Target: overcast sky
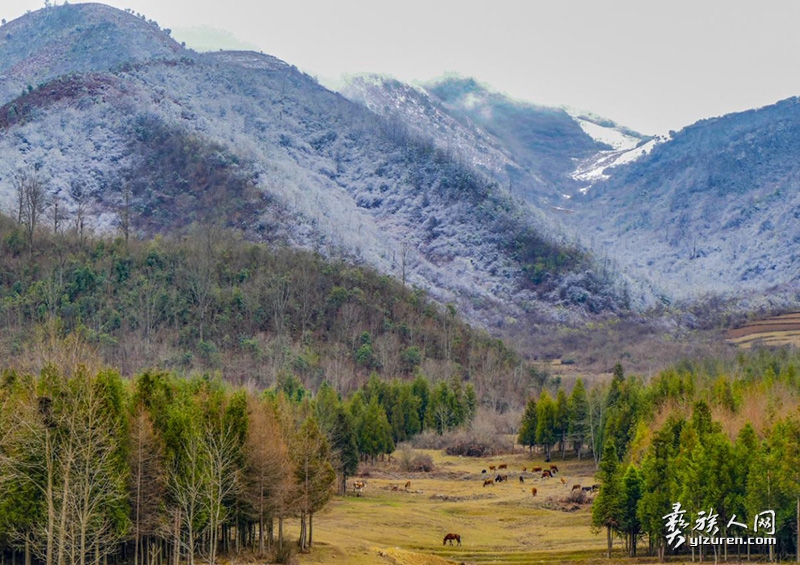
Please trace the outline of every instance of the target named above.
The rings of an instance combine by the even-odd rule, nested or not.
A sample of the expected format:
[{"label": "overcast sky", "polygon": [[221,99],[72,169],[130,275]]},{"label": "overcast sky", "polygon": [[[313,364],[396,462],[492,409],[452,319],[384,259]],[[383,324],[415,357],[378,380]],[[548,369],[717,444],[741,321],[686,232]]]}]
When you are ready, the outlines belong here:
[{"label": "overcast sky", "polygon": [[[280,1],[228,0],[221,2],[174,0],[112,0],[107,3],[139,12],[173,30],[173,36],[199,48],[246,46],[274,55],[327,83],[345,73],[379,72],[407,81],[425,81],[450,72],[472,77],[516,98],[547,105],[568,105],[594,112],[644,133],[667,133],[704,118],[766,105],[800,93],[800,3],[796,0],[655,0],[497,0],[489,1],[460,0],[284,0]],[[0,16],[9,20],[44,5],[36,0],[0,0]]]}]

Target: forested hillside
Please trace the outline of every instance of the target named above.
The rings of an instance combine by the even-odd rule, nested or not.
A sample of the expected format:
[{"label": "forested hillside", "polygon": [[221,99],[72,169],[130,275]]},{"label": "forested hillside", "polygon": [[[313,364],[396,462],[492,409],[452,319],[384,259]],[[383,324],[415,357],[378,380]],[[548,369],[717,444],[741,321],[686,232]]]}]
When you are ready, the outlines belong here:
[{"label": "forested hillside", "polygon": [[[585,391],[580,382],[568,396],[560,390],[555,402],[547,390],[529,400],[521,423],[518,441],[531,447],[538,446],[547,454],[557,442],[564,457],[569,443],[579,457],[582,449],[590,446],[598,468],[599,493],[592,503],[592,525],[608,536],[609,555],[615,538],[621,539],[629,555],[637,555],[637,544],[656,556],[695,554],[688,542],[678,548],[667,545],[667,524],[665,519],[679,502],[687,524],[680,535],[704,535],[718,540],[703,549],[707,558],[755,553],[771,559],[797,554],[800,489],[797,472],[800,461],[800,355],[796,348],[754,350],[728,359],[703,359],[679,362],[647,382],[636,375],[626,376],[621,366],[616,366],[611,383]],[[754,521],[759,515],[774,510],[776,546],[761,545],[751,548],[725,539],[760,535]],[[693,531],[697,523],[710,525]],[[580,491],[574,500],[584,499]],[[714,515],[716,525],[707,522]]]},{"label": "forested hillside", "polygon": [[49,359],[49,343],[73,335],[95,349],[101,360],[129,375],[150,366],[186,374],[197,372],[219,373],[230,382],[269,386],[292,377],[313,391],[325,380],[344,393],[356,389],[374,372],[385,379],[410,378],[420,372],[435,380],[471,381],[481,401],[496,407],[514,405],[531,384],[531,373],[521,358],[502,343],[466,326],[453,306],[440,307],[423,293],[368,268],[326,259],[314,253],[245,242],[238,233],[211,226],[192,226],[184,235],[146,240],[96,238],[71,230],[57,233],[38,231],[31,246],[24,229],[5,217],[0,222],[2,269],[0,287],[4,333],[1,341],[4,355],[18,368],[39,371]]}]

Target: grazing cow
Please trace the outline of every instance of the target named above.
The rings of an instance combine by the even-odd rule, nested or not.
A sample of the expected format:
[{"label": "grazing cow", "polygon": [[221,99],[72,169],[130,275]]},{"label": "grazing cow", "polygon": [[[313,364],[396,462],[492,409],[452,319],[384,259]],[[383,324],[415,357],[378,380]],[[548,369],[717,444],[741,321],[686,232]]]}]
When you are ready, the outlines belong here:
[{"label": "grazing cow", "polygon": [[551,471],[547,470],[543,470],[545,471],[542,471],[542,478],[551,478],[552,476]]},{"label": "grazing cow", "polygon": [[495,478],[495,482],[498,483],[502,482],[504,480],[502,475],[497,475]]},{"label": "grazing cow", "polygon": [[449,540],[451,547],[453,544],[453,540],[456,540],[458,546],[461,546],[461,536],[458,534],[453,533],[448,533],[445,537],[444,536],[443,545],[446,545]]},{"label": "grazing cow", "polygon": [[503,463],[498,466],[498,470],[505,469],[507,469],[507,464]]},{"label": "grazing cow", "polygon": [[594,484],[591,486],[591,490],[594,491],[595,491],[599,490],[600,486],[599,484]]},{"label": "grazing cow", "polygon": [[519,482],[522,484],[524,484],[524,478],[521,474],[519,477]]},{"label": "grazing cow", "polygon": [[534,497],[537,495],[537,488],[535,487],[534,486],[531,490],[533,498]]},{"label": "grazing cow", "polygon": [[572,491],[579,490],[581,489],[581,485],[579,484],[574,484],[572,487]]},{"label": "grazing cow", "polygon": [[533,467],[532,472],[540,472],[542,471],[542,467]]},{"label": "grazing cow", "polygon": [[561,477],[560,480],[563,485],[566,485],[567,482],[565,478]]},{"label": "grazing cow", "polygon": [[366,481],[354,481],[353,485],[357,497],[361,497],[363,491],[367,484]]},{"label": "grazing cow", "polygon": [[583,486],[581,490],[584,492],[590,492],[592,491],[592,487],[590,486],[585,486],[584,488]]},{"label": "grazing cow", "polygon": [[490,471],[492,471],[496,470],[496,466],[494,465],[490,465],[489,468]]},{"label": "grazing cow", "polygon": [[391,490],[394,491],[398,491],[399,489],[398,485],[391,485]]},{"label": "grazing cow", "polygon": [[410,480],[405,483],[405,490],[407,490],[411,488],[411,482]]},{"label": "grazing cow", "polygon": [[488,485],[494,485],[494,480],[490,478],[484,480],[483,485],[484,487]]},{"label": "grazing cow", "polygon": [[550,469],[552,473],[557,473],[558,471],[558,467],[556,465],[552,465],[551,464]]}]

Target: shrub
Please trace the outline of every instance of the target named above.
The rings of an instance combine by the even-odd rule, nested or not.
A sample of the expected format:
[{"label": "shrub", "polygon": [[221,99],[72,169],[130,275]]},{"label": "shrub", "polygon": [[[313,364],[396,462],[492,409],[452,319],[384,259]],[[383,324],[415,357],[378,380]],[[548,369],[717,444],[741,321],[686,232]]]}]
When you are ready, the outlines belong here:
[{"label": "shrub", "polygon": [[433,459],[430,455],[416,452],[407,446],[399,451],[399,465],[401,470],[407,472],[429,472],[433,471],[434,467]]}]

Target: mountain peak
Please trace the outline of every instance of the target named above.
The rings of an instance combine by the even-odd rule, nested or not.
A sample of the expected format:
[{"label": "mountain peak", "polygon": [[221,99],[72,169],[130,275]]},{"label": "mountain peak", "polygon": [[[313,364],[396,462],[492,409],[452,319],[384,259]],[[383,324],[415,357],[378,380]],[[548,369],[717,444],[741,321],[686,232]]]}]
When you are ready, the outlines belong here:
[{"label": "mountain peak", "polygon": [[182,52],[182,46],[171,38],[169,29],[161,29],[156,22],[131,12],[96,3],[55,5],[31,12],[4,25],[0,34],[0,103],[5,103],[19,95],[23,89],[71,72],[103,72],[123,63],[149,60],[156,58],[174,58]]}]

